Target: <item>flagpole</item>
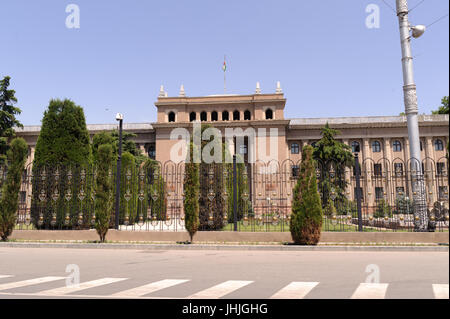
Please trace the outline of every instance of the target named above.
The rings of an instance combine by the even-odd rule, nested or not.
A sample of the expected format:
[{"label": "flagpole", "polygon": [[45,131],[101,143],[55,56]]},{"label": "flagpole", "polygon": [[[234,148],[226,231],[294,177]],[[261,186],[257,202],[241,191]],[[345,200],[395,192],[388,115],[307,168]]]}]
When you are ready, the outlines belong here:
[{"label": "flagpole", "polygon": [[224,94],[226,94],[226,54],[224,57]]}]

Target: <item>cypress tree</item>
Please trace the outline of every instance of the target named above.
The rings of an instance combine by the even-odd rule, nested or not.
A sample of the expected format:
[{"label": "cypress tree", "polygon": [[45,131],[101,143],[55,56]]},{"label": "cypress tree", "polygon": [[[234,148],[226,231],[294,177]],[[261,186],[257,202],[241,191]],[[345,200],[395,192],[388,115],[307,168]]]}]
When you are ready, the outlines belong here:
[{"label": "cypress tree", "polygon": [[11,141],[10,148],[7,153],[8,163],[9,165],[5,184],[3,185],[2,194],[0,201],[0,236],[2,241],[6,241],[13,231],[16,221],[16,215],[18,207],[18,194],[20,190],[21,179],[28,152],[28,147],[24,139],[20,138],[17,138]]},{"label": "cypress tree", "polygon": [[113,157],[112,146],[108,144],[103,144],[98,147],[98,158],[97,175],[95,187],[96,191],[95,198],[95,208],[96,216],[95,227],[101,242],[104,242],[106,237],[110,222],[112,207],[112,198],[111,194],[112,190],[112,182],[109,176],[109,171],[112,166]]},{"label": "cypress tree", "polygon": [[[192,156],[190,158],[191,160],[185,164],[184,194],[184,205],[185,223],[185,227],[189,234],[191,243],[192,243],[193,237],[197,231],[199,227],[199,191],[200,187],[199,178],[199,164],[193,163]],[[192,155],[193,151],[193,146],[191,142],[190,147],[190,151]]]},{"label": "cypress tree", "polygon": [[44,113],[41,129],[36,145],[34,162],[32,166],[53,165],[63,165],[86,164],[91,163],[91,151],[89,134],[87,128],[83,109],[72,101],[67,99],[63,100],[56,99],[50,101],[48,108]]},{"label": "cypress tree", "polygon": [[[89,170],[89,165],[92,161],[90,139],[87,128],[83,109],[72,101],[67,99],[63,100],[54,99],[49,102],[48,108],[44,113],[41,129],[36,145],[35,156],[33,163],[33,178],[37,182],[33,182],[31,215],[34,225],[39,228],[72,227],[82,227],[78,224],[79,213],[83,203],[76,195],[79,191],[81,170]],[[38,196],[43,191],[48,204],[56,184],[60,185],[59,193],[64,195],[69,187],[74,195],[68,202],[63,196],[59,196],[54,205],[46,205],[42,206]],[[68,174],[69,170],[73,175],[72,184],[68,184]],[[61,178],[56,182],[55,176],[57,170]],[[45,180],[41,179],[44,172],[49,176]],[[67,225],[66,214],[70,215]],[[86,198],[90,198],[90,193],[86,193]],[[56,221],[52,219],[56,213]]]},{"label": "cypress tree", "polygon": [[313,148],[310,146],[305,146],[302,153],[302,162],[300,168],[300,172],[298,180],[293,192],[292,214],[290,224],[290,230],[294,244],[309,245],[315,245],[319,242],[322,223],[322,208],[320,196],[317,187],[317,183],[313,157]]}]

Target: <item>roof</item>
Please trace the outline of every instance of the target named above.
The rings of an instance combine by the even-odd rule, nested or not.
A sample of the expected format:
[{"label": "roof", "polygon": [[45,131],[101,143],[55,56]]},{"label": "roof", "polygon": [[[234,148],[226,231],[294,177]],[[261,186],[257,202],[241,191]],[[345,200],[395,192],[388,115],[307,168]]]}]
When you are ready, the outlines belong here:
[{"label": "roof", "polygon": [[[149,123],[124,123],[122,128],[126,131],[134,131],[138,132],[147,131],[153,131],[153,126]],[[87,128],[89,132],[113,131],[118,129],[118,124],[87,124]],[[15,128],[16,133],[36,133],[40,132],[41,126],[37,125],[32,125],[30,126],[25,126],[22,128]]]},{"label": "roof", "polygon": [[[367,127],[379,127],[406,126],[407,122],[407,116],[370,116],[368,117],[347,117],[325,118],[298,118],[290,119],[290,128],[302,127],[301,126],[314,128],[319,126],[322,127],[327,123],[332,126],[347,127],[358,127],[362,126]],[[418,115],[419,124],[425,125],[428,123],[432,123],[438,125],[449,125],[449,115]]]}]

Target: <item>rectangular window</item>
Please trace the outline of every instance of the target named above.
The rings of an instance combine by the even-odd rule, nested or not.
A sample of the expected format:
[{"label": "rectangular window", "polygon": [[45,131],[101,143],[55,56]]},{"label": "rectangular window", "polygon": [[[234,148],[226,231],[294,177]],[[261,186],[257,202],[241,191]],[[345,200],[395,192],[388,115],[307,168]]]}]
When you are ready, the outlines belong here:
[{"label": "rectangular window", "polygon": [[379,176],[383,175],[382,174],[382,164],[374,164],[374,175]]},{"label": "rectangular window", "polygon": [[438,163],[437,164],[437,175],[445,175],[445,163],[440,162]]},{"label": "rectangular window", "polygon": [[404,187],[396,187],[396,192],[397,196],[404,196],[405,194],[405,192]]},{"label": "rectangular window", "polygon": [[149,148],[148,149],[148,154],[151,159],[156,159],[156,149],[155,144],[150,144]]},{"label": "rectangular window", "polygon": [[382,200],[384,197],[384,191],[383,187],[376,187],[375,190],[376,200]]},{"label": "rectangular window", "polygon": [[299,166],[297,165],[293,165],[292,168],[292,177],[294,178],[298,178],[299,176]]},{"label": "rectangular window", "polygon": [[240,154],[242,155],[246,155],[247,153],[247,145],[243,144],[245,145],[240,145]]},{"label": "rectangular window", "polygon": [[395,176],[403,176],[403,164],[401,163],[394,163],[394,166]]},{"label": "rectangular window", "polygon": [[439,199],[440,201],[444,201],[448,199],[448,187],[446,186],[439,186]]},{"label": "rectangular window", "polygon": [[295,143],[292,143],[291,146],[291,154],[299,154],[300,148],[299,149],[299,144]]}]

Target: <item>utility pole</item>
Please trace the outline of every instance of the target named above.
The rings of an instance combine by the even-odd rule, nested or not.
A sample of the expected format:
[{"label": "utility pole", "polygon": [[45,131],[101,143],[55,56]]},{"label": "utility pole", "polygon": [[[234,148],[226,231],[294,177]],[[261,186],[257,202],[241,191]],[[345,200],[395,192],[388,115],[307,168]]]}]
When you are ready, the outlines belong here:
[{"label": "utility pole", "polygon": [[411,38],[410,31],[412,31],[412,37],[417,38],[421,36],[425,30],[424,26],[411,27],[408,18],[408,7],[407,0],[396,0],[397,15],[399,20],[401,44],[402,56],[403,80],[404,84],[403,88],[404,94],[405,111],[407,118],[408,133],[410,148],[410,159],[411,181],[414,203],[414,215],[415,231],[423,232],[428,230],[428,220],[425,193],[425,185],[422,171],[418,119],[418,106],[416,90],[416,86],[414,81],[413,64],[413,60],[411,48]]}]

